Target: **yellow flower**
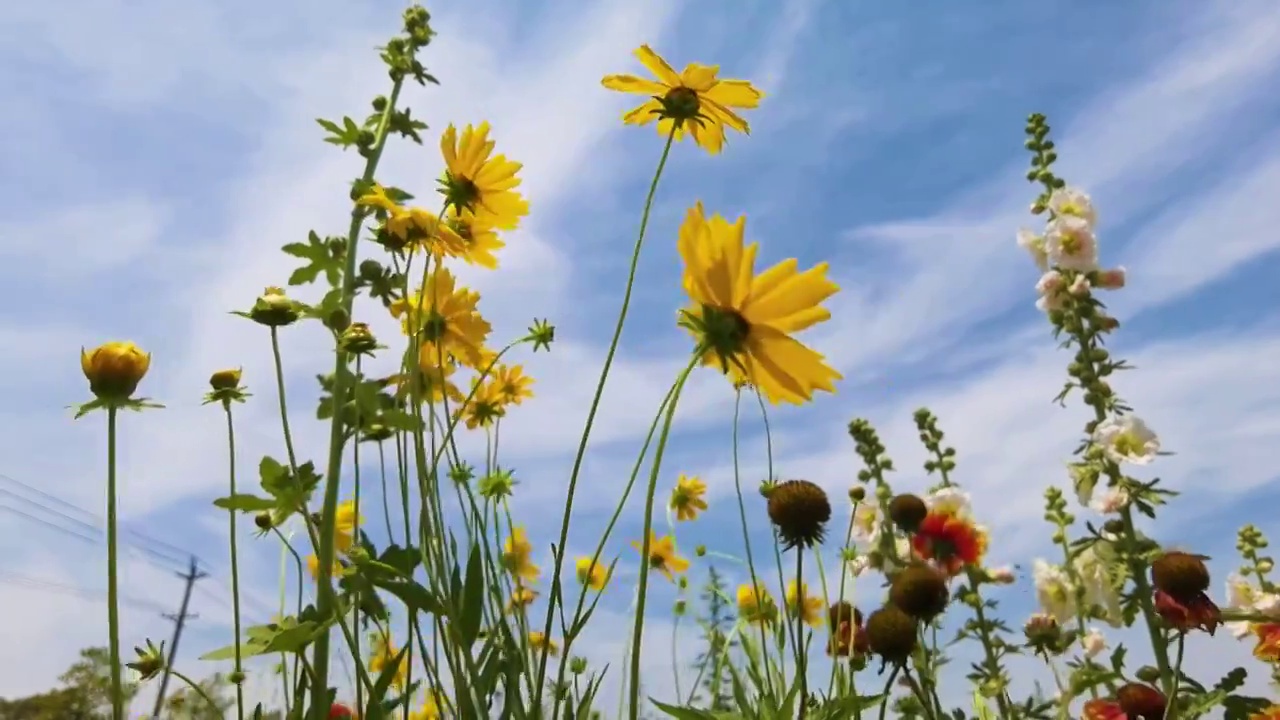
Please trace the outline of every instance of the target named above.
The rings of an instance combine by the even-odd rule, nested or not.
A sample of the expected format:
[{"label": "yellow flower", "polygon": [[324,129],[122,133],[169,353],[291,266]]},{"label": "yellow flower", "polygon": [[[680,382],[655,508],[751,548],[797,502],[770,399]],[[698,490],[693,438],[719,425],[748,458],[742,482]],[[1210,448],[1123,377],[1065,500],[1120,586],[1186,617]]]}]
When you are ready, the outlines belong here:
[{"label": "yellow flower", "polygon": [[451,209],[446,216],[446,223],[450,230],[461,240],[461,249],[454,255],[467,263],[495,270],[499,265],[495,253],[506,245],[499,237],[495,228],[483,219],[470,212],[459,213],[456,209]]},{"label": "yellow flower", "polygon": [[232,390],[239,387],[242,377],[242,368],[228,369],[218,371],[212,374],[210,378],[210,384],[213,390],[217,391],[222,390]]},{"label": "yellow flower", "polygon": [[357,201],[360,205],[375,207],[384,211],[387,215],[383,227],[386,232],[404,243],[415,243],[435,257],[456,256],[465,251],[466,245],[461,237],[446,223],[442,223],[437,215],[420,207],[405,207],[392,200],[384,187],[375,183],[370,190]]},{"label": "yellow flower", "polygon": [[707,509],[707,504],[704,498],[706,491],[706,485],[700,479],[680,474],[670,500],[670,507],[677,512],[677,521],[686,521],[696,519],[698,513]]},{"label": "yellow flower", "polygon": [[533,397],[532,387],[534,379],[524,374],[522,366],[518,365],[507,366],[499,363],[493,367],[489,375],[490,381],[503,404],[520,405],[524,399]]},{"label": "yellow flower", "polygon": [[[310,574],[314,580],[318,580],[319,574],[319,559],[317,555],[313,554],[307,556],[306,563]],[[331,577],[338,577],[342,571],[342,566],[335,560],[331,573]]]},{"label": "yellow flower", "polygon": [[504,230],[516,229],[520,218],[528,213],[528,203],[514,190],[522,181],[516,176],[523,165],[508,160],[504,155],[491,155],[495,145],[488,137],[490,126],[485,122],[476,127],[466,126],[460,138],[452,123],[441,136],[441,148],[446,168],[440,184],[449,206],[460,212],[471,212],[479,219],[493,227]]},{"label": "yellow flower", "polygon": [[[689,568],[689,561],[677,554],[673,536],[669,535],[659,538],[651,529],[650,533],[649,564],[650,568],[658,570],[674,583],[674,575],[683,573]],[[643,543],[634,540],[632,546],[643,552]]]},{"label": "yellow flower", "polygon": [[438,701],[439,691],[433,690],[426,694],[421,709],[410,711],[409,716],[409,720],[438,720],[442,717],[440,707],[441,703]]},{"label": "yellow flower", "polygon": [[597,591],[603,590],[608,580],[608,568],[598,562],[593,564],[591,556],[581,556],[576,561],[576,567],[577,577],[580,582]]},{"label": "yellow flower", "polygon": [[399,400],[411,395],[419,403],[425,402],[434,403],[441,402],[446,395],[451,401],[461,404],[465,398],[451,378],[456,371],[458,365],[455,358],[447,353],[443,353],[443,363],[440,358],[442,354],[435,344],[425,343],[419,349],[419,366],[415,377],[409,374],[401,373],[389,377],[383,380],[384,385],[396,385],[395,395]]},{"label": "yellow flower", "polygon": [[706,347],[703,364],[716,364],[734,381],[747,380],[755,386],[773,403],[784,401],[800,404],[811,399],[814,390],[835,391],[833,382],[842,376],[824,362],[823,356],[795,340],[791,335],[830,318],[830,313],[819,304],[840,289],[825,276],[829,265],[823,262],[804,272],[798,272],[796,259],[786,260],[756,275],[754,265],[758,244],[743,245],[745,216],[732,223],[717,214],[706,220],[700,203],[690,209],[680,230],[678,245],[685,266],[682,284],[693,305],[683,312],[683,323]]},{"label": "yellow flower", "polygon": [[539,568],[531,562],[532,546],[528,540],[524,528],[517,526],[505,542],[502,560],[504,568],[509,572],[521,579],[531,582],[537,578],[539,573]]},{"label": "yellow flower", "polygon": [[495,420],[505,415],[504,401],[497,387],[491,383],[480,383],[473,379],[473,392],[470,400],[456,411],[454,415],[465,421],[467,428],[472,430],[492,425]]},{"label": "yellow flower", "polygon": [[[383,632],[374,633],[368,667],[369,672],[375,677],[379,676],[391,663],[396,661],[399,651]],[[392,685],[397,688],[404,688],[407,679],[408,667],[405,657],[400,657],[393,674]]]},{"label": "yellow flower", "polygon": [[657,82],[628,75],[608,75],[601,82],[607,89],[650,96],[642,105],[624,114],[623,119],[626,124],[644,125],[658,118],[658,132],[665,138],[677,122],[675,140],[681,140],[686,130],[697,143],[711,154],[718,154],[724,145],[726,127],[745,134],[749,133],[748,123],[730,108],[750,109],[757,107],[764,94],[747,81],[716,78],[720,67],[691,63],[678,75],[672,67],[647,45],[643,45],[633,53],[656,78]]},{"label": "yellow flower", "polygon": [[[479,293],[457,285],[456,279],[448,269],[441,266],[433,271],[424,288],[411,299],[394,301],[389,308],[393,317],[402,318],[402,329],[407,336],[420,331],[423,346],[438,345],[443,352],[454,356],[473,367],[480,361],[480,352],[491,329],[490,325],[478,312]],[[430,367],[438,364],[433,357]]]},{"label": "yellow flower", "polygon": [[348,500],[341,503],[337,506],[335,520],[335,548],[338,552],[345,553],[349,552],[355,541],[355,536],[359,526],[364,520],[357,514],[354,500]]},{"label": "yellow flower", "polygon": [[786,602],[788,611],[793,617],[798,613],[806,624],[815,627],[822,625],[824,605],[822,598],[809,596],[807,592],[807,586],[803,584],[798,584],[796,580],[792,580],[788,586],[786,594]]},{"label": "yellow flower", "polygon": [[548,655],[553,656],[557,656],[559,651],[558,644],[553,640],[548,639],[542,632],[536,631],[529,631],[528,638],[530,647],[540,651],[545,649]]},{"label": "yellow flower", "polygon": [[111,341],[89,351],[82,350],[81,357],[82,371],[89,381],[91,390],[95,396],[106,401],[124,401],[130,398],[149,369],[150,355],[131,342],[121,342]]},{"label": "yellow flower", "polygon": [[538,594],[534,589],[521,585],[517,585],[513,592],[507,609],[511,612],[524,608],[533,603]]},{"label": "yellow flower", "polygon": [[750,584],[742,584],[737,591],[737,604],[740,617],[745,621],[752,624],[763,624],[772,622],[776,617],[777,608],[774,600],[762,583],[753,588]]}]

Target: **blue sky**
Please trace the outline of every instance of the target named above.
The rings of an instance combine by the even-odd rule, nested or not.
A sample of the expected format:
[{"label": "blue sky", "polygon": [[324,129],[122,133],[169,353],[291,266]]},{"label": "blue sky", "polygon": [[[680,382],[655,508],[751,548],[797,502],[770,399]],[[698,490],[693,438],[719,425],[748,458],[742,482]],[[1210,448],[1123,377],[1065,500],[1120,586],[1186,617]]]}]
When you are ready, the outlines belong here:
[{"label": "blue sky", "polygon": [[[603,73],[640,71],[629,52],[645,41],[675,63],[719,63],[725,76],[753,79],[769,96],[749,117],[753,130],[712,159],[690,145],[677,147],[657,198],[631,318],[588,459],[570,551],[585,551],[615,501],[653,412],[690,348],[672,320],[680,301],[674,231],[695,198],[726,215],[746,214],[763,262],[828,260],[843,291],[830,302],[834,319],[806,337],[846,375],[836,396],[773,413],[777,473],[816,480],[841,496],[858,468],[844,426],[855,416],[877,424],[907,488],[924,488],[911,410],[931,406],[959,452],[959,478],[994,531],[995,560],[1027,565],[1048,540],[1040,519],[1043,487],[1060,482],[1084,415],[1051,405],[1066,364],[1034,302],[1035,269],[1012,240],[1035,190],[1023,180],[1022,126],[1029,111],[1048,113],[1061,151],[1060,174],[1092,194],[1099,209],[1104,264],[1127,266],[1130,287],[1107,298],[1124,325],[1115,347],[1140,367],[1118,386],[1176,454],[1155,466],[1160,478],[1185,493],[1153,535],[1212,554],[1220,579],[1232,565],[1234,529],[1276,498],[1275,451],[1280,434],[1280,297],[1272,279],[1279,268],[1280,108],[1280,19],[1272,2],[989,3],[961,10],[944,3],[788,2],[519,3],[484,0],[430,5],[439,36],[423,60],[443,84],[406,97],[437,134],[448,123],[491,121],[501,151],[522,162],[533,213],[505,250],[499,274],[462,274],[481,292],[497,338],[514,337],[537,315],[557,324],[554,352],[526,358],[539,398],[504,422],[503,453],[522,481],[520,513],[536,538],[550,538],[579,429],[613,320],[645,189],[662,144],[654,132],[622,127],[617,118],[632,101],[598,87]],[[262,454],[282,454],[266,333],[225,311],[248,306],[264,285],[281,283],[292,267],[279,245],[345,227],[344,185],[358,172],[358,158],[323,145],[313,117],[360,116],[386,84],[372,48],[396,28],[401,3],[186,3],[71,0],[0,8],[0,149],[0,278],[13,297],[0,315],[0,375],[9,381],[0,421],[0,472],[98,514],[103,503],[101,418],[73,423],[64,407],[87,394],[75,357],[80,346],[131,337],[155,354],[145,392],[170,407],[124,422],[122,514],[127,527],[198,553],[214,572],[201,585],[179,663],[197,672],[196,655],[228,639],[225,517],[207,505],[226,483],[220,413],[198,405],[209,371],[242,364],[254,399],[237,414],[243,478]],[[7,609],[0,696],[47,688],[81,646],[104,643],[100,548],[9,513],[0,527],[0,572],[86,590],[82,598],[0,581],[0,604]],[[712,487],[713,511],[679,536],[686,549],[736,534],[728,443],[733,394],[717,376],[698,374],[681,406],[663,483],[680,471],[700,473]],[[315,374],[326,370],[323,335],[311,327],[286,334],[285,361],[301,455],[320,457],[326,430],[312,419]],[[380,174],[384,181],[426,195],[441,165],[432,142],[394,144]],[[274,610],[279,552],[246,539],[247,614],[259,620]],[[129,593],[170,608],[180,599],[181,581],[140,557],[126,564]],[[151,607],[126,611],[125,645],[170,633]],[[744,472],[752,486],[765,472],[758,416],[746,414]],[[655,614],[645,664],[669,674],[670,621]],[[1245,649],[1221,638],[1195,657],[1206,667],[1244,657]],[[584,640],[583,651],[616,666],[621,644],[602,634]],[[1002,596],[1014,622],[1030,609],[1026,581]],[[621,542],[637,535],[638,506],[616,535]],[[621,622],[628,600],[620,590],[605,607]],[[395,326],[371,311],[366,319],[389,334]],[[0,505],[33,509],[0,493]]]}]

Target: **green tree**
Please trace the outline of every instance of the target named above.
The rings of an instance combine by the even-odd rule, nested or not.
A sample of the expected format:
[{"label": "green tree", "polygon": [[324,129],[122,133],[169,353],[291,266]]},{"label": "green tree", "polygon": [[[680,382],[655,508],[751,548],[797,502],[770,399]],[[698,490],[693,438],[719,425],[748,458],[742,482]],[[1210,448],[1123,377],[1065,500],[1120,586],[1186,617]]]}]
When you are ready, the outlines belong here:
[{"label": "green tree", "polygon": [[222,720],[235,702],[231,691],[231,687],[224,674],[217,673],[199,682],[199,687],[217,706],[216,710],[198,693],[185,686],[170,694],[165,700],[164,720]]},{"label": "green tree", "polygon": [[[63,687],[22,698],[0,701],[0,720],[104,720],[110,716],[110,664],[108,650],[102,646],[82,649],[77,660],[59,678]],[[139,689],[136,683],[125,683],[126,700],[132,699]]]}]

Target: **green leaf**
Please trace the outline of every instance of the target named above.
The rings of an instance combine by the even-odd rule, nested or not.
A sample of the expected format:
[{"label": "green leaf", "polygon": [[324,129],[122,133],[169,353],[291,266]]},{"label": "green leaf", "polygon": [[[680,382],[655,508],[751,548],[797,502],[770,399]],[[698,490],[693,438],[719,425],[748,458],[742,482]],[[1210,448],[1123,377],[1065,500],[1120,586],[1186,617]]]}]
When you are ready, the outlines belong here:
[{"label": "green leaf", "polygon": [[406,644],[384,667],[375,682],[371,692],[362,717],[368,720],[380,720],[387,716],[382,701],[395,678],[406,654],[410,650],[410,645]]},{"label": "green leaf", "polygon": [[459,631],[462,637],[463,647],[470,647],[475,641],[479,633],[484,607],[483,598],[484,588],[483,566],[478,543],[472,546],[467,565],[462,597],[461,613],[459,619]]},{"label": "green leaf", "polygon": [[404,580],[395,580],[384,578],[373,578],[374,585],[398,598],[410,612],[423,612],[439,616],[444,615],[444,608],[437,598],[427,589],[417,582]]},{"label": "green leaf", "polygon": [[316,122],[329,133],[324,139],[325,142],[345,148],[355,144],[360,130],[349,117],[343,117],[343,127],[332,121],[317,117]]},{"label": "green leaf", "polygon": [[267,499],[247,494],[236,494],[231,496],[215,499],[212,503],[217,507],[227,510],[233,510],[245,512],[259,512],[274,509],[277,504],[275,500]]},{"label": "green leaf", "polygon": [[668,715],[679,720],[717,720],[717,715],[710,711],[689,707],[678,707],[660,702],[650,697],[649,701],[659,709]]},{"label": "green leaf", "polygon": [[331,244],[327,239],[323,239],[311,230],[306,243],[297,242],[284,245],[281,249],[286,253],[307,261],[307,264],[295,270],[288,280],[289,285],[299,285],[313,282],[322,271],[330,285],[336,285],[340,281],[341,265],[340,260],[331,249]]}]

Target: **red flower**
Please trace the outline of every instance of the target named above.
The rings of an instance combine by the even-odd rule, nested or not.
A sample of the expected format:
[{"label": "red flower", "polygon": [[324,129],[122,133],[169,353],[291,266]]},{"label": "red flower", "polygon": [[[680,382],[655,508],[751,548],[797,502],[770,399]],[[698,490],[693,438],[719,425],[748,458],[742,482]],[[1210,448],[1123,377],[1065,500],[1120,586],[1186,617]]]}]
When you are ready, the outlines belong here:
[{"label": "red flower", "polygon": [[827,650],[828,655],[839,657],[852,657],[857,658],[867,655],[870,651],[869,642],[865,630],[860,624],[856,624],[845,621],[840,623],[835,632],[830,639]]},{"label": "red flower", "polygon": [[334,702],[331,706],[328,717],[331,720],[359,720],[353,710],[344,704]]},{"label": "red flower", "polygon": [[1213,636],[1221,620],[1221,611],[1206,594],[1202,593],[1185,602],[1181,602],[1162,590],[1154,590],[1155,609],[1167,625],[1185,633],[1192,629],[1201,629]]},{"label": "red flower", "polygon": [[1280,623],[1262,623],[1253,626],[1253,632],[1258,638],[1258,642],[1254,649],[1253,653],[1258,659],[1268,663],[1280,663]]},{"label": "red flower", "polygon": [[932,562],[941,570],[950,575],[957,575],[964,566],[979,563],[987,549],[987,534],[967,518],[955,514],[931,511],[920,524],[912,539],[913,550],[921,557]]},{"label": "red flower", "polygon": [[1105,699],[1093,699],[1086,702],[1083,707],[1083,720],[1128,720],[1127,715],[1117,701]]}]

